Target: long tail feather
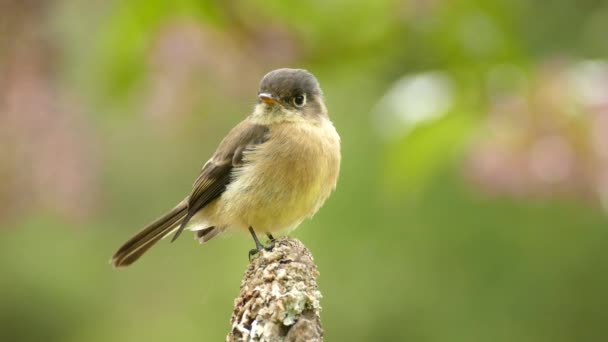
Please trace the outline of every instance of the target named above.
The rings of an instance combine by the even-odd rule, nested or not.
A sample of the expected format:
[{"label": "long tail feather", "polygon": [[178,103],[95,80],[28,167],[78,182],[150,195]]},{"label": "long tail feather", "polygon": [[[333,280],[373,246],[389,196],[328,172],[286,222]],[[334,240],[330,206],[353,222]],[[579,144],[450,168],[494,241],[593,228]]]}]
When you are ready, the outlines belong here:
[{"label": "long tail feather", "polygon": [[131,264],[135,261],[157,242],[164,237],[171,233],[180,226],[182,220],[186,217],[187,211],[187,203],[183,201],[163,216],[157,219],[145,227],[139,232],[120,247],[113,256],[111,262],[116,267],[127,266]]}]

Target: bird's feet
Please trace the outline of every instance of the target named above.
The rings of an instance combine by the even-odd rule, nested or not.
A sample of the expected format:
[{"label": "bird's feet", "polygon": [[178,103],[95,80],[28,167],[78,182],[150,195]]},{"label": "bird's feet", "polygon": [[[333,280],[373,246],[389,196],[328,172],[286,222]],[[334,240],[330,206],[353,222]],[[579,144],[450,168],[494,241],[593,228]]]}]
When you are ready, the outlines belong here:
[{"label": "bird's feet", "polygon": [[267,236],[269,240],[269,243],[263,248],[267,251],[271,251],[274,248],[276,240],[275,239],[270,233],[266,233]]},{"label": "bird's feet", "polygon": [[249,253],[249,261],[251,261],[252,257],[259,253],[261,250],[270,251],[274,248],[275,244],[275,239],[271,234],[267,233],[268,239],[269,237],[270,242],[265,246],[260,242],[252,227],[249,227],[249,230],[253,238],[256,245],[256,248],[250,250]]}]

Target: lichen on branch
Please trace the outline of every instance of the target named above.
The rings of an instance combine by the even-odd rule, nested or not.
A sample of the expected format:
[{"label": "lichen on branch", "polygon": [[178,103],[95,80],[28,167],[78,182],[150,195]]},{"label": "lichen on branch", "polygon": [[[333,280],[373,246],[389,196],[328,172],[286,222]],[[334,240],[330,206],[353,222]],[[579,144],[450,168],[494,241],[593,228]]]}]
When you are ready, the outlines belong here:
[{"label": "lichen on branch", "polygon": [[265,341],[269,342],[282,341],[323,341],[323,333],[319,314],[321,309],[320,304],[321,295],[316,282],[316,278],[319,274],[311,254],[299,240],[286,237],[276,239],[274,248],[270,251],[261,251],[249,264],[242,279],[239,297],[235,299],[234,308],[231,320],[231,330],[226,339],[227,342],[240,341]]}]

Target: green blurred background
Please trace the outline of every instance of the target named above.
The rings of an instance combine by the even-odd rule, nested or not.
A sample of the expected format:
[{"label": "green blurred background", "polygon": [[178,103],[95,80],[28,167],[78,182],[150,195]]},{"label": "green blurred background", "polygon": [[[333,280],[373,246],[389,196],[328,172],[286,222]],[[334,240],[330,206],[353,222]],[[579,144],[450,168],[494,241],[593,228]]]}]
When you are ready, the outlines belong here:
[{"label": "green blurred background", "polygon": [[130,1],[61,1],[0,0],[0,341],[220,341],[229,330],[229,318],[252,242],[247,235],[230,234],[201,247],[187,235],[172,244],[163,241],[131,268],[116,270],[107,263],[114,250],[134,232],[185,196],[199,170],[226,132],[252,110],[259,79],[270,69],[287,66],[309,68],[322,83],[332,119],[343,139],[343,164],[337,191],[317,215],[292,234],[308,245],[319,267],[325,333],[327,341],[608,341],[608,2],[601,0],[535,2],[518,0],[253,1],[136,0]]}]

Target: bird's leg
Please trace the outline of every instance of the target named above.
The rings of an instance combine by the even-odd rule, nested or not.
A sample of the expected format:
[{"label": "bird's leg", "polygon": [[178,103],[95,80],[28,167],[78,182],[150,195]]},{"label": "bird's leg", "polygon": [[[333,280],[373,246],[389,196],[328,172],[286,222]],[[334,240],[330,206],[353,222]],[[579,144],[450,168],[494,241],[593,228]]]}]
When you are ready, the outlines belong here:
[{"label": "bird's leg", "polygon": [[251,257],[258,253],[258,252],[264,248],[264,247],[259,240],[252,227],[247,228],[249,229],[250,234],[251,234],[256,246],[256,248],[250,250],[249,253],[249,260],[251,260]]},{"label": "bird's leg", "polygon": [[270,241],[268,245],[264,247],[265,250],[270,251],[274,248],[275,244],[275,240],[276,241],[273,235],[267,232],[266,234],[269,240]]},{"label": "bird's leg", "polygon": [[274,238],[271,234],[267,233],[268,238],[270,239],[270,243],[266,246],[263,245],[259,240],[252,227],[249,227],[249,231],[253,238],[256,245],[256,248],[250,250],[249,253],[249,259],[256,254],[263,249],[267,251],[271,251],[274,247],[275,243],[275,239]]}]

